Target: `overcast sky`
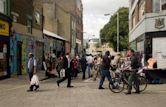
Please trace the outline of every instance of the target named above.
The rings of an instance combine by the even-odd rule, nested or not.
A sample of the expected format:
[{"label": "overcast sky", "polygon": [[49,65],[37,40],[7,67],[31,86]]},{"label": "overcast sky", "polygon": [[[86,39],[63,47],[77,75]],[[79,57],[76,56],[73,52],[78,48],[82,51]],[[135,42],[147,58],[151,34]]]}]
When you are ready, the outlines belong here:
[{"label": "overcast sky", "polygon": [[[109,20],[110,16],[104,16],[104,14],[109,13],[112,15],[113,14],[121,7],[128,7],[128,0],[82,0],[83,4],[83,9],[84,19],[83,17],[84,25],[84,32],[87,32],[83,34],[85,38],[94,38],[99,37],[99,33],[101,28],[103,28],[103,27]],[[96,36],[91,36],[94,35]]]}]

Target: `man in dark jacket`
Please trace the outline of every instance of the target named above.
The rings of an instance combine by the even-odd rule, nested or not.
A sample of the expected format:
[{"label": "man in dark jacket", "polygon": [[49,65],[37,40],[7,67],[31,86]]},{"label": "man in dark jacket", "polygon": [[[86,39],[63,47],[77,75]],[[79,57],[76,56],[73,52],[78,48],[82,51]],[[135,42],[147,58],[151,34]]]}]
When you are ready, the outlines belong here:
[{"label": "man in dark jacket", "polygon": [[80,60],[80,62],[83,74],[82,78],[84,81],[85,77],[85,73],[87,66],[87,61],[85,57],[85,56],[84,54]]},{"label": "man in dark jacket", "polygon": [[64,59],[63,64],[63,69],[65,69],[65,77],[64,77],[61,79],[57,81],[57,84],[59,88],[60,83],[66,80],[67,78],[68,80],[68,82],[67,87],[70,88],[74,86],[71,86],[71,70],[70,63],[71,61],[69,53],[67,53],[65,57],[64,55],[63,61]]},{"label": "man in dark jacket", "polygon": [[132,87],[132,83],[134,82],[136,86],[136,92],[134,93],[139,93],[139,81],[137,77],[137,74],[136,74],[138,70],[138,66],[139,68],[138,63],[139,65],[138,59],[134,53],[135,53],[134,50],[130,49],[129,52],[130,59],[131,63],[131,70],[130,75],[128,79],[129,86],[128,87],[128,92],[125,94],[131,94]]},{"label": "man in dark jacket", "polygon": [[111,60],[109,56],[110,56],[110,52],[108,51],[106,51],[105,56],[104,54],[103,59],[101,67],[101,77],[99,85],[99,89],[104,89],[102,86],[104,82],[105,78],[106,76],[107,78],[112,85],[112,81],[111,76],[109,71],[110,67]]}]

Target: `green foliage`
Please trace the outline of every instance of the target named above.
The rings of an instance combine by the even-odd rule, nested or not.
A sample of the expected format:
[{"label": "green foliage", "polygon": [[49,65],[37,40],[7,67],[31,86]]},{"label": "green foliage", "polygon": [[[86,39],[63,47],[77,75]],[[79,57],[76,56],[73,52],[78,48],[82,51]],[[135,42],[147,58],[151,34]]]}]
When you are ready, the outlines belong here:
[{"label": "green foliage", "polygon": [[100,43],[99,42],[95,44],[96,48],[99,48],[100,47]]},{"label": "green foliage", "polygon": [[[111,17],[109,22],[100,30],[100,34],[101,42],[104,43],[109,42],[109,46],[113,48],[115,50],[116,50],[117,44],[117,15],[115,12]],[[128,24],[128,15],[129,13],[128,8],[124,7],[123,7],[118,10],[119,16],[119,47],[120,51],[125,50],[123,49],[127,49],[128,45],[128,31],[129,33]]]}]

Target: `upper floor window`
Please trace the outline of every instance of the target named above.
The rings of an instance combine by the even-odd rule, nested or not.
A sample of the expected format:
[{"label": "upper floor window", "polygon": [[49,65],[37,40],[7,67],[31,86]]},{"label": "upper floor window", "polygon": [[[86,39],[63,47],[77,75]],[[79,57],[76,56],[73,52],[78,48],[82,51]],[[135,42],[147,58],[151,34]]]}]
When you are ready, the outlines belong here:
[{"label": "upper floor window", "polygon": [[161,0],[161,10],[166,10],[166,0]]},{"label": "upper floor window", "polygon": [[41,16],[39,12],[37,11],[35,11],[34,14],[35,19],[35,23],[38,25],[41,25]]},{"label": "upper floor window", "polygon": [[158,11],[166,10],[166,0],[153,0],[153,12],[160,12]]},{"label": "upper floor window", "polygon": [[6,6],[5,0],[0,0],[0,11],[1,13],[5,13],[6,9],[5,10]]},{"label": "upper floor window", "polygon": [[27,22],[27,27],[28,33],[32,34],[32,19],[29,19],[28,17]]},{"label": "upper floor window", "polygon": [[140,3],[139,8],[139,21],[141,19],[145,12],[145,1],[144,1]]}]

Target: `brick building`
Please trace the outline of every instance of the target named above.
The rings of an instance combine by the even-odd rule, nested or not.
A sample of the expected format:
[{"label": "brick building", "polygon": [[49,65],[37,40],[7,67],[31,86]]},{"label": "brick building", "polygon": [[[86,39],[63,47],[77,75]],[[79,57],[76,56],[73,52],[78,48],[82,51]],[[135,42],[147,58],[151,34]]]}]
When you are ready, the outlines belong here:
[{"label": "brick building", "polygon": [[164,64],[166,61],[165,57],[166,55],[166,51],[164,47],[166,44],[164,44],[166,40],[166,25],[165,27],[166,21],[166,0],[129,0],[129,12],[129,30],[130,30],[129,34],[129,38],[130,46],[134,49],[142,52],[145,60],[146,62],[151,56],[157,59],[159,65],[159,69],[160,68],[166,67],[166,65]]},{"label": "brick building", "polygon": [[[81,53],[83,44],[82,42],[83,40],[82,30],[83,32],[82,13],[82,4],[81,0],[70,0],[70,2],[68,2],[68,0],[51,0],[48,2],[44,2],[43,6],[44,22],[44,27],[45,41],[49,41],[48,44],[45,45],[46,49],[51,49],[46,51],[48,52],[46,53],[51,52],[49,53],[55,52],[57,56],[58,55],[63,52],[71,52],[72,54],[77,53]],[[52,14],[53,13],[55,14]]]}]

